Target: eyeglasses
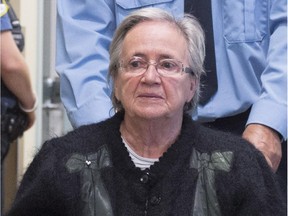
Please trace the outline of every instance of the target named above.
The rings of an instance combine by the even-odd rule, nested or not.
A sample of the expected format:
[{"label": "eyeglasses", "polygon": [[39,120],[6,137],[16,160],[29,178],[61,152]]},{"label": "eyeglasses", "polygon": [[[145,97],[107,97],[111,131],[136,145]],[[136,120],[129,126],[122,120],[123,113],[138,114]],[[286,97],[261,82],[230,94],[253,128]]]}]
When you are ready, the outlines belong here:
[{"label": "eyeglasses", "polygon": [[187,67],[184,67],[183,63],[177,60],[173,59],[162,59],[157,62],[148,62],[144,59],[140,57],[133,57],[132,59],[126,62],[122,61],[120,63],[120,69],[124,69],[124,72],[136,76],[144,74],[148,69],[149,66],[151,65],[155,66],[156,70],[160,76],[173,76],[181,74],[184,72],[187,73],[191,73],[189,74],[194,75],[194,73],[191,68]]}]

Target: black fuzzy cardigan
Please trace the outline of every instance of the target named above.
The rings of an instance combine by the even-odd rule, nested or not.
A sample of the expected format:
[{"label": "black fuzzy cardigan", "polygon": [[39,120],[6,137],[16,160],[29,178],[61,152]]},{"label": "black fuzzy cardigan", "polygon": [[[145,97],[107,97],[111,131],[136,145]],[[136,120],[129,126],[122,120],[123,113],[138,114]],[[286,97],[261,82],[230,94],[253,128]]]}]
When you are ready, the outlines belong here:
[{"label": "black fuzzy cardigan", "polygon": [[[258,216],[286,215],[284,205],[281,199],[277,182],[275,178],[261,153],[250,144],[238,137],[206,128],[193,122],[189,116],[184,116],[181,134],[177,140],[149,170],[143,171],[135,167],[129,156],[127,150],[122,142],[119,130],[123,117],[123,113],[119,113],[104,122],[81,127],[60,138],[55,138],[45,142],[26,172],[20,186],[14,203],[8,215],[34,216],[56,216],[107,215],[136,216],[140,215],[163,216],[169,215],[190,216],[195,202],[195,187],[198,176],[198,170],[189,167],[191,153],[194,148],[199,152],[210,154],[217,151],[226,152],[233,152],[233,159],[230,172],[215,170],[215,189],[221,212],[223,216]],[[69,171],[67,167],[73,155],[86,158],[85,163],[90,166],[88,158],[103,147],[108,151],[105,157],[110,159],[110,163],[95,171],[103,183],[102,187],[107,191],[112,212],[99,214],[96,210],[88,213],[87,204],[92,198],[81,176],[80,171]],[[94,209],[98,208],[96,203]]]}]

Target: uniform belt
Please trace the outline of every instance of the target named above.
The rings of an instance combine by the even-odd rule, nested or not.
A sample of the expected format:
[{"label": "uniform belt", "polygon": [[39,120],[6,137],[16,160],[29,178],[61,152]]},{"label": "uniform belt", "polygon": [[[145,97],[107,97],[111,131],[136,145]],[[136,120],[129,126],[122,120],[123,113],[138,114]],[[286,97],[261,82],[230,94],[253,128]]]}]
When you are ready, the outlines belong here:
[{"label": "uniform belt", "polygon": [[205,126],[223,131],[229,132],[240,135],[242,134],[245,128],[246,123],[248,119],[251,109],[251,107],[244,112],[241,113],[234,116],[232,116],[221,118],[216,119],[214,122],[211,122],[203,123],[204,127]]}]

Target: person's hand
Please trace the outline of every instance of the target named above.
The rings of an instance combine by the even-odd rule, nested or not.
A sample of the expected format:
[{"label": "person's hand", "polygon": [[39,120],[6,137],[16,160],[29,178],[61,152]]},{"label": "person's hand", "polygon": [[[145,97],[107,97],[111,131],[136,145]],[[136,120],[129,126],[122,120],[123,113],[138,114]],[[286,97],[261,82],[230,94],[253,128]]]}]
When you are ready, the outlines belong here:
[{"label": "person's hand", "polygon": [[246,127],[242,136],[242,137],[254,145],[257,149],[261,151],[265,157],[268,163],[274,172],[277,170],[282,156],[281,143],[280,137],[276,131],[264,125],[258,124],[251,124]]}]

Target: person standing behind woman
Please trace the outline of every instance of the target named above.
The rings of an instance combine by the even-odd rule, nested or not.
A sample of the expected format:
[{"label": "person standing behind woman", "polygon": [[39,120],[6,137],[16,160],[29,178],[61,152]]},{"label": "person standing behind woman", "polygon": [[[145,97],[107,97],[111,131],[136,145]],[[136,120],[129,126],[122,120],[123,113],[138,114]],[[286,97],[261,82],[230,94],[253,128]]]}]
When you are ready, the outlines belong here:
[{"label": "person standing behind woman", "polygon": [[240,137],[206,128],[193,121],[189,114],[197,105],[199,95],[200,77],[204,73],[203,64],[205,54],[204,35],[201,27],[195,18],[190,15],[177,19],[165,11],[154,8],[146,8],[133,13],[122,22],[115,33],[110,49],[109,75],[113,84],[112,100],[116,115],[100,123],[82,126],[62,137],[49,140],[42,147],[25,174],[11,210],[7,216],[29,215],[62,216],[164,216],[172,215],[192,216],[250,216],[285,216],[284,207],[275,176],[260,151]]},{"label": "person standing behind woman", "polygon": [[[7,13],[9,8],[5,1],[6,0],[1,1],[1,44],[0,48],[1,50],[0,54],[1,64],[1,97],[8,88],[9,94],[12,93],[17,99],[19,104],[20,110],[26,114],[28,118],[28,123],[25,129],[26,131],[34,124],[35,120],[35,111],[37,107],[37,97],[33,91],[28,67],[26,63],[24,58],[18,48],[14,40],[13,36],[11,32],[12,28],[11,22]],[[9,140],[7,136],[8,131],[1,133],[1,162],[4,160],[5,156],[8,152],[9,148]],[[2,122],[2,115],[1,117],[1,124]]]}]

